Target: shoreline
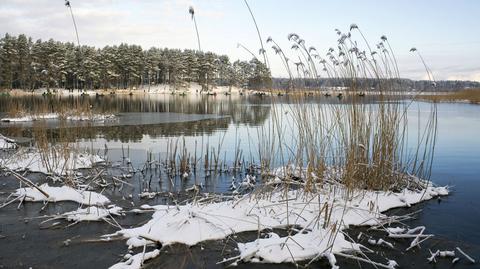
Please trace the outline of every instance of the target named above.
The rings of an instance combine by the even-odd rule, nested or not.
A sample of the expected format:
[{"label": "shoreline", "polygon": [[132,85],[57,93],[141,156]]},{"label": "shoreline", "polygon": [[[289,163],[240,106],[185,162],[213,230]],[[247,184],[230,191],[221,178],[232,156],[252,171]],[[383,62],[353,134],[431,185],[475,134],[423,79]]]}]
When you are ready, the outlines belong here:
[{"label": "shoreline", "polygon": [[[222,94],[226,95],[245,94],[249,95],[254,94],[261,94],[265,95],[276,94],[288,95],[307,94],[318,94],[322,95],[329,94],[333,96],[337,94],[345,94],[376,95],[380,95],[380,91],[349,91],[345,89],[334,88],[328,89],[298,89],[288,92],[283,89],[265,89],[261,90],[245,89],[237,87],[219,86],[209,90],[201,92],[199,85],[193,85],[187,88],[180,90],[176,89],[172,89],[167,85],[161,85],[149,88],[115,89],[98,89],[82,90],[78,89],[72,90],[68,90],[64,88],[51,88],[50,90],[52,95],[124,95],[175,94],[175,95],[190,94],[215,95]],[[20,89],[0,90],[0,95],[20,96],[31,95],[42,95],[47,94],[47,88],[40,88],[33,91],[31,91]],[[389,92],[389,94],[403,94],[407,96],[418,95],[418,96],[443,95],[451,94],[451,92],[444,91],[440,92],[436,92],[430,91],[426,92],[404,91],[406,92],[397,91],[395,92]]]},{"label": "shoreline", "polygon": [[[368,91],[364,92],[350,91],[343,88],[336,87],[329,89],[299,89],[289,92],[279,89],[265,89],[261,90],[245,89],[237,87],[219,86],[209,90],[201,92],[201,85],[193,83],[188,87],[181,90],[173,89],[168,85],[157,85],[150,88],[146,87],[127,89],[98,89],[82,91],[77,89],[73,91],[59,88],[50,89],[51,94],[47,94],[47,88],[40,88],[33,91],[28,91],[20,89],[0,90],[0,97],[45,96],[43,95],[60,96],[96,96],[100,97],[107,96],[155,96],[162,95],[193,96],[197,95],[208,96],[258,96],[263,97],[269,96],[273,97],[294,96],[321,96],[337,98],[341,99],[346,96],[356,96],[360,97],[371,96],[377,96],[381,94],[379,91]],[[480,90],[474,89],[467,89],[459,91],[441,91],[435,92],[431,91],[421,92],[412,91],[398,92],[389,92],[388,95],[395,95],[402,96],[408,99],[415,99],[422,102],[453,103],[469,104],[480,105]]]}]

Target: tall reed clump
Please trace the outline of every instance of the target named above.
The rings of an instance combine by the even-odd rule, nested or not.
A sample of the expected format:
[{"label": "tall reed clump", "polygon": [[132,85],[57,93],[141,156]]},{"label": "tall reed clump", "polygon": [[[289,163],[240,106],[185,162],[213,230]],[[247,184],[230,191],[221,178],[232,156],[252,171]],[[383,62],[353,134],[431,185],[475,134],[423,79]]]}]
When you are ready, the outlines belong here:
[{"label": "tall reed clump", "polygon": [[[288,168],[285,174],[288,180],[298,176],[299,171],[305,182],[304,186],[308,190],[312,190],[315,184],[328,180],[344,184],[348,190],[360,189],[379,190],[400,190],[405,188],[424,189],[426,181],[419,181],[418,178],[429,179],[435,146],[437,123],[437,109],[435,104],[431,105],[428,117],[414,119],[419,122],[414,134],[408,124],[412,114],[411,101],[402,101],[403,92],[396,59],[386,37],[382,36],[379,42],[374,47],[369,44],[358,27],[354,23],[346,34],[336,29],[339,38],[335,48],[330,48],[323,59],[314,47],[307,48],[305,41],[296,34],[291,34],[287,37],[292,43],[293,52],[298,54],[297,79],[306,79],[315,80],[322,74],[342,84],[350,100],[348,104],[318,103],[309,102],[307,95],[291,95],[292,104],[284,111],[273,105],[274,115],[282,115],[280,119],[272,119],[276,122],[275,139],[268,134],[262,138],[272,145],[276,144],[280,154],[275,154],[276,162],[268,159],[268,163],[276,163]],[[363,97],[365,91],[376,95],[379,100],[374,103],[367,103]],[[286,129],[291,130],[291,137],[287,140]],[[359,33],[360,41],[353,39]],[[285,122],[291,122],[292,126],[285,126]],[[374,90],[370,89],[371,84],[376,85]],[[274,50],[279,51],[278,47],[274,45]],[[290,69],[289,74],[295,74]]]},{"label": "tall reed clump", "polygon": [[75,183],[71,174],[67,173],[72,169],[75,169],[76,158],[79,151],[74,142],[75,140],[75,134],[78,130],[66,127],[65,121],[61,121],[59,128],[55,131],[48,129],[45,121],[35,121],[32,131],[33,138],[35,142],[35,147],[38,152],[41,163],[48,173],[61,176],[66,175],[65,177],[62,177],[63,182],[68,185],[74,185]]}]

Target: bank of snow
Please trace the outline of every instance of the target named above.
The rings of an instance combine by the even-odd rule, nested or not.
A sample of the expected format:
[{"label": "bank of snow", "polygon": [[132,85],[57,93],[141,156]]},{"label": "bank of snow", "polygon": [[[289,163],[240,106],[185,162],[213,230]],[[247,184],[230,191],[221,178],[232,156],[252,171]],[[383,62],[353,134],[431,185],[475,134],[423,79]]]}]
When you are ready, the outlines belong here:
[{"label": "bank of snow", "polygon": [[0,158],[0,168],[18,171],[22,171],[27,170],[33,172],[38,172],[48,174],[64,175],[73,173],[75,169],[91,168],[95,164],[104,162],[104,159],[100,156],[87,153],[81,153],[73,151],[62,155],[61,149],[52,148],[47,152],[41,152],[36,149],[28,149],[17,152],[14,154],[3,159]]},{"label": "bank of snow", "polygon": [[[227,201],[214,203],[195,203],[179,206],[158,205],[154,206],[143,206],[142,209],[156,210],[151,220],[147,223],[139,227],[121,230],[105,237],[120,236],[125,238],[130,248],[139,247],[153,243],[165,245],[180,243],[192,246],[202,241],[222,239],[236,233],[294,226],[299,227],[299,233],[286,237],[281,237],[273,232],[269,233],[267,238],[260,238],[252,242],[238,243],[239,255],[223,262],[251,262],[274,263],[293,262],[312,259],[324,256],[328,258],[333,268],[335,265],[334,253],[359,252],[361,245],[346,239],[342,231],[351,225],[375,225],[388,217],[381,212],[397,207],[407,206],[442,195],[448,195],[448,189],[444,187],[435,187],[430,184],[422,191],[418,191],[405,189],[401,192],[392,192],[359,190],[351,192],[347,195],[347,190],[340,184],[319,185],[316,193],[306,192],[302,190],[288,190],[280,189],[261,194],[250,194]],[[113,268],[124,268],[119,263]]]}]

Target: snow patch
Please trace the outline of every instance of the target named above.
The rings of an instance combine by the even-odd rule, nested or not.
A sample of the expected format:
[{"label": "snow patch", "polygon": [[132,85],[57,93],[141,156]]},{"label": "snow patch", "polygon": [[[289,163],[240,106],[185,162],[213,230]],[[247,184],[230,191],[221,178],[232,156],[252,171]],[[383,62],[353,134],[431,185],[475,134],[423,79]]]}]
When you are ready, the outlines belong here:
[{"label": "snow patch", "polygon": [[142,266],[144,261],[155,258],[156,257],[160,254],[160,250],[156,249],[150,252],[140,253],[132,256],[126,256],[127,260],[123,262],[118,263],[110,267],[110,269],[138,269]]},{"label": "snow patch", "polygon": [[0,150],[5,149],[13,149],[17,148],[17,145],[13,139],[10,139],[0,134]]},{"label": "snow patch", "polygon": [[280,190],[263,195],[254,196],[249,194],[227,201],[212,203],[179,205],[171,206],[165,205],[149,206],[156,211],[149,222],[139,227],[120,230],[112,235],[127,238],[128,247],[140,247],[150,243],[160,243],[164,245],[179,243],[191,246],[207,240],[219,240],[236,233],[292,226],[301,227],[301,232],[282,238],[271,232],[268,238],[261,238],[251,242],[237,244],[240,255],[228,261],[261,262],[276,263],[298,261],[323,256],[333,253],[355,252],[359,250],[359,245],[345,239],[342,230],[351,225],[374,225],[387,216],[381,213],[392,208],[413,204],[439,196],[448,194],[448,189],[444,187],[435,187],[430,184],[424,191],[404,190],[400,192],[394,192],[357,190],[345,200],[346,189],[341,185],[325,185],[319,188],[319,193],[307,193],[302,190],[291,190],[287,192]]},{"label": "snow patch", "polygon": [[104,205],[110,203],[109,199],[103,195],[95,192],[83,190],[75,189],[67,186],[55,187],[50,186],[46,183],[38,187],[49,196],[49,198],[37,189],[32,187],[20,188],[15,191],[14,196],[25,196],[25,201],[37,202],[41,202],[45,201],[52,202],[71,201],[76,202],[80,204],[87,205]]},{"label": "snow patch", "polygon": [[5,159],[0,159],[0,167],[6,168],[11,170],[20,171],[28,170],[32,172],[37,172],[47,174],[52,174],[61,175],[72,174],[75,169],[91,168],[95,164],[104,162],[104,159],[97,155],[85,153],[69,152],[66,156],[62,154],[56,149],[52,148],[49,152],[43,153],[35,149],[19,152],[18,153]]},{"label": "snow patch", "polygon": [[122,213],[123,209],[120,207],[112,205],[107,208],[95,206],[91,206],[86,208],[80,208],[74,211],[67,212],[61,215],[62,217],[68,220],[73,222],[90,221],[100,221],[113,215],[118,216]]}]

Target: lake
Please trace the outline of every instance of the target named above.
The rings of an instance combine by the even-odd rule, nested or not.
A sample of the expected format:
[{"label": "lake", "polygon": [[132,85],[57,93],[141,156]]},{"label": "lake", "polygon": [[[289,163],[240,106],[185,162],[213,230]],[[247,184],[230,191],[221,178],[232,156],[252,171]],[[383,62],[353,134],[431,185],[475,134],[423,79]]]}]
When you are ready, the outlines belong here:
[{"label": "lake", "polygon": [[[132,186],[119,190],[106,190],[105,194],[121,207],[130,208],[143,204],[171,203],[175,199],[188,199],[177,192],[186,190],[194,184],[202,186],[202,192],[229,193],[232,177],[241,178],[243,173],[228,172],[238,155],[245,169],[254,165],[259,158],[258,149],[264,135],[272,131],[273,117],[279,117],[285,132],[285,144],[293,143],[294,139],[289,131],[294,125],[288,120],[294,102],[287,97],[278,97],[274,103],[269,97],[249,96],[202,96],[198,95],[176,96],[159,94],[159,95],[84,97],[63,97],[55,102],[72,105],[80,98],[88,99],[96,111],[117,114],[114,120],[99,122],[61,123],[55,120],[49,120],[40,127],[46,128],[51,141],[56,141],[61,133],[68,132],[68,137],[82,148],[107,155],[109,161],[122,167],[130,160],[126,169],[112,169],[112,173],[119,175],[131,172],[132,178],[128,179]],[[460,103],[438,103],[438,131],[431,180],[438,185],[450,185],[452,191],[449,196],[425,202],[408,209],[392,209],[389,214],[400,214],[419,210],[415,219],[406,223],[412,227],[424,225],[435,237],[422,244],[422,249],[404,253],[403,245],[408,246],[409,242],[398,242],[396,250],[375,249],[380,261],[385,256],[394,259],[404,268],[451,268],[450,260],[438,259],[436,266],[427,264],[428,251],[452,249],[458,246],[475,258],[479,259],[480,247],[480,200],[477,195],[480,190],[480,106]],[[48,215],[75,209],[77,205],[70,203],[50,204],[39,213],[43,205],[28,203],[17,210],[17,204],[0,209],[0,235],[6,236],[0,240],[0,264],[6,267],[63,268],[107,267],[115,263],[126,253],[125,241],[103,243],[94,240],[100,235],[114,232],[116,228],[104,223],[79,223],[68,228],[45,228],[39,216]],[[192,247],[173,246],[149,263],[147,267],[173,268],[224,267],[217,264],[225,250],[234,251],[234,247],[227,239],[220,242],[210,242]],[[173,149],[188,151],[190,158],[205,156],[207,149],[218,159],[223,172],[215,173],[193,173],[186,179],[177,176],[171,180],[155,168],[139,173],[151,160],[166,160]],[[15,138],[32,138],[38,123],[21,122],[17,123],[0,123],[0,133]],[[410,106],[411,121],[408,128],[415,130],[419,120],[424,120],[431,106],[429,103],[413,102]],[[334,97],[314,96],[305,105],[316,104],[348,106],[351,101],[348,96],[342,99]],[[13,97],[25,107],[41,106],[46,96]],[[149,219],[148,215],[128,215],[119,219],[122,226],[134,226]],[[1,176],[3,196],[18,187],[18,182],[9,175]],[[294,268],[287,264],[278,265],[239,264],[240,268]],[[139,199],[137,195],[147,190],[164,193],[149,200]],[[9,99],[0,96],[0,118],[6,116]],[[358,263],[339,259],[340,268],[356,268]],[[379,100],[374,96],[366,96],[363,103],[375,105]],[[454,268],[475,268],[462,259]],[[252,238],[251,234],[246,233],[238,236],[243,239]],[[319,262],[316,266],[330,268],[325,262]],[[351,234],[357,234],[363,228],[353,228]],[[67,238],[75,243],[65,245]],[[41,175],[34,175],[39,181],[43,180]],[[129,195],[134,197],[130,200],[125,198]]]}]

